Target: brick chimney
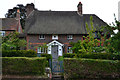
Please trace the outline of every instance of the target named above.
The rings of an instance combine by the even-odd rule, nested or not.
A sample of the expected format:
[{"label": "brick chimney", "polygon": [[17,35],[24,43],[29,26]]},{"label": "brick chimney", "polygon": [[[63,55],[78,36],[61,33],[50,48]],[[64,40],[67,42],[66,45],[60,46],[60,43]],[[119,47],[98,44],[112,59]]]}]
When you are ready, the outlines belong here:
[{"label": "brick chimney", "polygon": [[22,32],[22,27],[20,21],[20,11],[21,10],[17,9],[16,18],[17,21],[18,19],[17,31],[17,32],[22,33],[23,31]]},{"label": "brick chimney", "polygon": [[26,15],[28,16],[35,8],[33,3],[29,4],[28,4],[25,6],[26,10]]},{"label": "brick chimney", "polygon": [[80,1],[79,4],[77,6],[78,10],[78,14],[81,15],[82,15],[82,3]]},{"label": "brick chimney", "polygon": [[20,11],[21,10],[17,9],[16,18],[18,21],[20,18]]}]

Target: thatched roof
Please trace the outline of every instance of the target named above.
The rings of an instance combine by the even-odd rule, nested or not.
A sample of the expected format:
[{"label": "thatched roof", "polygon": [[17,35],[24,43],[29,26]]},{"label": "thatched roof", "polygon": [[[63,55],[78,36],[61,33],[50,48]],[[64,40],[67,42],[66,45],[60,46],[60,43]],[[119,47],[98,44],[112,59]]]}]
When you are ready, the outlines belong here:
[{"label": "thatched roof", "polygon": [[87,34],[86,27],[85,28],[86,24],[86,21],[90,27],[90,16],[94,17],[93,18],[94,27],[98,27],[102,26],[107,25],[106,23],[97,16],[93,14],[86,14],[80,15],[76,12],[78,11],[40,11],[36,10],[34,11],[30,14],[26,20],[25,32],[28,34]]}]

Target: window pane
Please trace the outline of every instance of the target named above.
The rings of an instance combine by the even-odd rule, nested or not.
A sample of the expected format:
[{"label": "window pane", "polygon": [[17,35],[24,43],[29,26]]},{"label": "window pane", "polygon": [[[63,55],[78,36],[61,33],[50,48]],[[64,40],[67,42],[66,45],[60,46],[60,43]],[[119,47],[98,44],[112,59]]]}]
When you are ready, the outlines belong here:
[{"label": "window pane", "polygon": [[67,35],[67,39],[73,39],[73,36],[71,35]]},{"label": "window pane", "polygon": [[41,53],[41,48],[39,46],[38,49],[37,53]]},{"label": "window pane", "polygon": [[52,39],[58,39],[58,35],[52,35]]},{"label": "window pane", "polygon": [[38,47],[38,49],[37,53],[46,53],[46,51],[47,49],[42,47]]},{"label": "window pane", "polygon": [[39,35],[39,39],[45,39],[45,35]]},{"label": "window pane", "polygon": [[3,36],[5,36],[5,31],[0,31],[1,36],[5,37]]},{"label": "window pane", "polygon": [[67,50],[68,53],[72,53],[71,47],[72,48],[71,46],[68,46],[68,50],[67,48],[68,52]]}]

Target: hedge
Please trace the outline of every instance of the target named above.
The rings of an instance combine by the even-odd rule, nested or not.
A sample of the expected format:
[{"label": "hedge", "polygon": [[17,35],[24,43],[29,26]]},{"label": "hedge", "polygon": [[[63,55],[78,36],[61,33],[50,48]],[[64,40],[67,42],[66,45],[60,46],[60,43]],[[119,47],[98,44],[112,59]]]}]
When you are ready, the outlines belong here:
[{"label": "hedge", "polygon": [[46,58],[42,57],[40,58],[38,57],[34,58],[20,57],[2,57],[2,71],[3,75],[34,75],[32,76],[37,75],[44,75],[45,71],[45,66],[47,61]]},{"label": "hedge", "polygon": [[86,58],[97,59],[101,59],[114,60],[120,60],[120,54],[106,53],[90,53],[86,54],[81,54],[77,55],[77,57],[82,58]]},{"label": "hedge", "polygon": [[48,59],[46,60],[52,59],[52,58],[51,54],[41,54],[41,57],[46,57]]},{"label": "hedge", "polygon": [[77,54],[73,53],[75,54],[68,53],[67,54],[63,54],[63,57],[66,58],[75,58],[73,57],[78,58],[83,58],[96,59],[101,59],[114,60],[120,60],[120,54],[116,54],[108,53],[87,53],[81,54]]},{"label": "hedge", "polygon": [[120,61],[118,60],[107,60],[93,59],[77,58],[65,58],[64,61],[64,77],[67,79],[81,79],[79,78],[84,79],[102,78],[106,79],[105,78],[109,79],[107,78],[120,78]]},{"label": "hedge", "polygon": [[49,63],[45,65],[48,67],[49,67],[53,64],[50,64],[52,60],[52,58],[51,54],[41,54],[41,57],[46,57],[46,58],[48,62]]},{"label": "hedge", "polygon": [[5,57],[37,57],[37,53],[35,51],[31,50],[3,50],[2,52],[2,56]]},{"label": "hedge", "polygon": [[63,54],[63,57],[66,58],[72,58],[77,54],[73,53],[66,53],[68,54]]}]

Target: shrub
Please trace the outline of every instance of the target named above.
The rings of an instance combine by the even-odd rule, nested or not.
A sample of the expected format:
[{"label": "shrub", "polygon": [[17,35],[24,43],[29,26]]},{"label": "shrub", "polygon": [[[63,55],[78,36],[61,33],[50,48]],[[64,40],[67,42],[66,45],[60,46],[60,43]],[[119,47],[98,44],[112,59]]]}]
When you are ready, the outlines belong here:
[{"label": "shrub", "polygon": [[64,60],[63,56],[59,56],[58,59],[58,61],[63,61]]},{"label": "shrub", "polygon": [[[64,58],[73,58],[75,56],[75,54],[72,53],[63,54],[63,56]],[[77,54],[76,55],[77,55]]]},{"label": "shrub", "polygon": [[84,58],[97,59],[102,59],[115,60],[120,60],[120,55],[119,54],[105,53],[88,53],[84,54],[78,54],[77,57],[80,58]]},{"label": "shrub", "polygon": [[39,58],[38,57],[34,58],[20,57],[2,57],[2,71],[3,75],[44,75],[45,71],[45,64],[47,60],[45,59],[47,58],[41,58],[43,57]]},{"label": "shrub", "polygon": [[66,53],[68,54],[63,54],[63,57],[66,58],[75,58],[73,57],[79,58],[83,58],[96,59],[102,59],[115,60],[120,60],[120,54],[106,53],[86,53],[80,54],[76,54]]},{"label": "shrub", "polygon": [[46,57],[48,63],[46,63],[46,67],[50,67],[52,65],[51,61],[52,63],[52,58],[51,54],[41,54],[41,57]]},{"label": "shrub", "polygon": [[72,78],[75,79],[84,78],[82,79],[87,78],[120,78],[120,61],[116,60],[109,60],[93,59],[77,58],[65,58],[64,61],[64,77],[68,79]]},{"label": "shrub", "polygon": [[52,58],[51,54],[41,54],[41,57],[46,57],[48,59],[46,60],[52,59]]},{"label": "shrub", "polygon": [[37,53],[35,51],[31,50],[3,50],[2,52],[2,56],[5,57],[37,57]]}]

